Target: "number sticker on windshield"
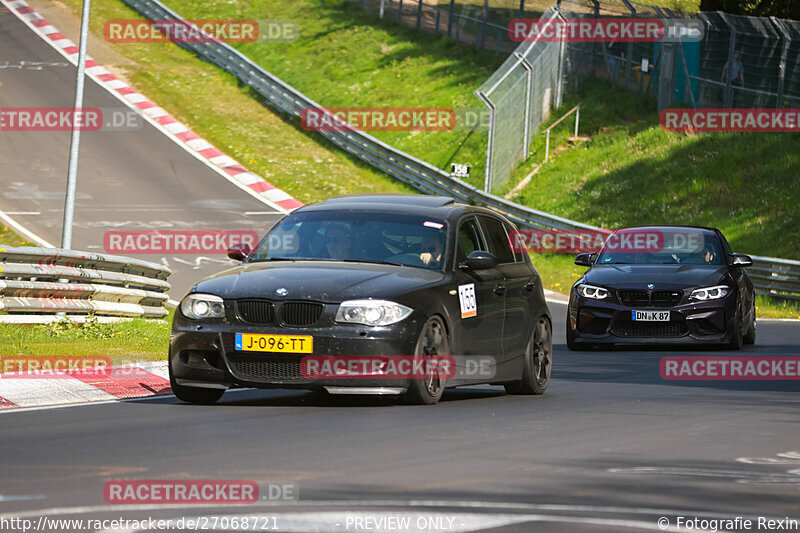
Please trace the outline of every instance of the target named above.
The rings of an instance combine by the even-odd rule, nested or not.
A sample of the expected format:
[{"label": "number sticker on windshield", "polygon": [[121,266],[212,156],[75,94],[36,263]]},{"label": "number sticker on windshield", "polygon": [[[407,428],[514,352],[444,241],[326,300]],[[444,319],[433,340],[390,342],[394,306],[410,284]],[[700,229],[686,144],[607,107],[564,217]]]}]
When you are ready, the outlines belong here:
[{"label": "number sticker on windshield", "polygon": [[459,285],[459,295],[461,314],[461,319],[477,316],[477,308],[476,303],[475,288],[474,284]]}]

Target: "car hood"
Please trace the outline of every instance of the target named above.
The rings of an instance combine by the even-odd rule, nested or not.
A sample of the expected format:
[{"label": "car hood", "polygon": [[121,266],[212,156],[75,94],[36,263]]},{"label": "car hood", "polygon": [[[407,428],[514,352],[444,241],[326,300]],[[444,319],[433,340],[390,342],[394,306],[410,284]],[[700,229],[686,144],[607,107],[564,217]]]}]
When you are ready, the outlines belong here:
[{"label": "car hood", "polygon": [[585,282],[613,288],[628,288],[632,289],[643,288],[652,283],[656,289],[676,289],[719,284],[725,279],[728,267],[720,265],[679,265],[596,265],[584,274]]},{"label": "car hood", "polygon": [[[423,288],[442,281],[444,273],[411,267],[362,263],[347,263],[327,261],[291,261],[246,263],[204,279],[195,286],[194,292],[206,292],[226,298],[261,298],[294,300],[299,299],[337,303],[348,299],[371,298],[389,298]],[[285,296],[275,293],[278,288],[286,289]]]}]

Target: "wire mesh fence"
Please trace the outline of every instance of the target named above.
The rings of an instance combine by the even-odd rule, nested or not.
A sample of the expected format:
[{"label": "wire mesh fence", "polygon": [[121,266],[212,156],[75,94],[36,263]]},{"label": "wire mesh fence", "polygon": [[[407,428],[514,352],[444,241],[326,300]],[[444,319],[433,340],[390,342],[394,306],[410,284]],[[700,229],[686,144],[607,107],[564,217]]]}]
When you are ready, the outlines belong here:
[{"label": "wire mesh fence", "polygon": [[[490,111],[490,128],[486,160],[485,191],[495,191],[507,183],[519,162],[527,158],[532,137],[540,125],[549,119],[551,110],[561,105],[563,92],[575,91],[586,77],[605,78],[626,89],[644,92],[656,96],[658,110],[681,103],[696,108],[800,108],[800,21],[730,15],[720,12],[685,12],[624,0],[564,0],[549,8],[550,0],[349,0],[365,9],[408,26],[445,35],[478,48],[509,54],[508,60],[475,92]],[[660,20],[666,26],[690,19],[703,35],[690,38],[657,41],[595,42],[551,41],[513,42],[508,25],[516,18],[537,18],[541,24],[556,20],[619,17]]]}]

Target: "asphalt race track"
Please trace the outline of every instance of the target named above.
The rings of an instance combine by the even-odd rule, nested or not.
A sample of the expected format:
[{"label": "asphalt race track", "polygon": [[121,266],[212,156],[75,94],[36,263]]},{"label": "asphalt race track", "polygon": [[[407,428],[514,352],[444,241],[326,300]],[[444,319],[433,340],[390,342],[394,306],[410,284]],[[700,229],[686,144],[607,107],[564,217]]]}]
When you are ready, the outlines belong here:
[{"label": "asphalt race track", "polygon": [[[0,532],[22,531],[19,520],[32,520],[28,531],[160,531],[164,528],[58,525],[51,520],[182,519],[226,517],[228,522],[191,530],[236,531],[229,517],[251,517],[250,526],[238,531],[484,531],[509,532],[710,531],[799,531],[787,518],[800,520],[800,388],[797,381],[668,381],[661,378],[658,365],[664,356],[800,356],[800,321],[759,321],[757,344],[738,352],[663,349],[568,352],[564,339],[565,305],[553,303],[555,354],[552,381],[545,396],[508,396],[500,386],[449,390],[436,406],[402,406],[390,398],[340,397],[301,391],[233,391],[215,406],[186,405],[171,396],[43,409],[0,410]],[[141,130],[83,134],[74,242],[74,248],[102,252],[103,234],[111,229],[252,229],[263,234],[281,215],[231,184],[145,123]],[[60,242],[69,133],[1,132],[0,137],[0,209],[49,242]],[[0,107],[71,106],[75,68],[0,6],[0,66],[36,62],[43,68],[0,68]],[[113,504],[104,499],[105,484],[123,480],[247,480],[259,484],[259,502],[247,505]],[[222,257],[169,256],[173,298],[180,298],[193,281],[228,264]],[[122,108],[122,104],[91,81],[87,84],[86,107]],[[290,486],[295,493],[285,498],[272,497],[275,486]],[[719,525],[719,521],[752,519],[752,526]],[[161,256],[141,256],[161,263]]]},{"label": "asphalt race track", "polygon": [[[192,156],[152,126],[140,119],[138,130],[84,131],[82,135],[73,239],[73,249],[103,253],[103,234],[111,230],[254,230],[261,236],[283,215],[231,184],[206,165]],[[70,138],[70,132],[0,131],[0,182],[3,186],[0,198],[0,209],[28,229],[56,246],[60,244]],[[73,103],[76,69],[4,7],[0,6],[0,88],[0,107],[71,107]],[[198,279],[222,269],[229,263],[225,256],[171,255],[139,255],[143,259],[167,264],[173,271],[171,297],[179,300]],[[87,77],[84,107],[129,112],[129,108]]]},{"label": "asphalt race track", "polygon": [[[220,515],[272,517],[280,531],[357,531],[355,518],[429,520],[440,519],[438,531],[659,531],[658,518],[720,518],[729,516],[786,518],[800,515],[800,404],[797,382],[666,382],[659,377],[659,361],[663,356],[730,355],[734,352],[661,351],[567,352],[562,328],[556,327],[554,375],[546,395],[539,397],[507,396],[500,387],[449,390],[439,405],[427,407],[397,405],[389,399],[338,397],[294,391],[240,391],[227,394],[216,406],[185,406],[172,397],[3,414],[0,447],[4,452],[0,482],[0,512],[5,517],[46,515],[52,518],[171,518]],[[107,481],[129,479],[223,479],[256,481],[265,495],[269,485],[291,483],[300,491],[297,501],[267,501],[238,508],[161,505],[123,506],[105,504],[102,491]],[[798,323],[761,321],[757,346],[746,348],[740,355],[797,355],[800,335]],[[556,325],[564,322],[565,306],[551,303]]]}]

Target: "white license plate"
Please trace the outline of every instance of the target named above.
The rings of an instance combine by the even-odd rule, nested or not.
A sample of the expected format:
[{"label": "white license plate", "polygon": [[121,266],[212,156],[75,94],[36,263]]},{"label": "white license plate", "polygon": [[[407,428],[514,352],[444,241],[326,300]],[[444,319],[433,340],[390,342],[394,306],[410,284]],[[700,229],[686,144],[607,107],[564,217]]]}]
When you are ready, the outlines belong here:
[{"label": "white license plate", "polygon": [[670,311],[644,311],[632,310],[632,321],[651,321],[664,322],[670,320]]}]

